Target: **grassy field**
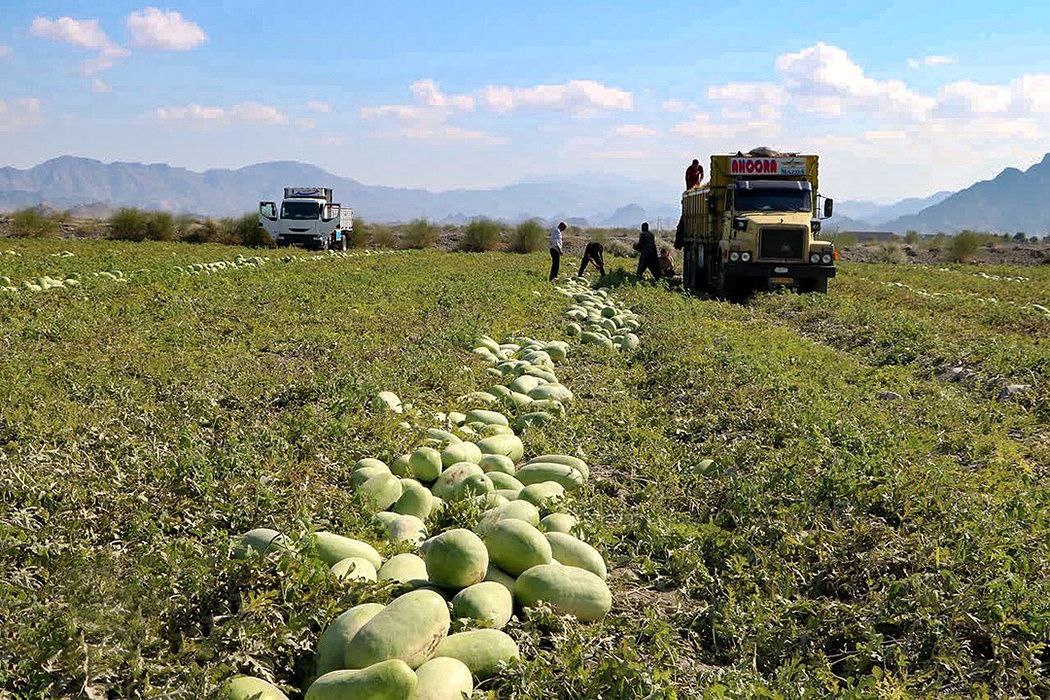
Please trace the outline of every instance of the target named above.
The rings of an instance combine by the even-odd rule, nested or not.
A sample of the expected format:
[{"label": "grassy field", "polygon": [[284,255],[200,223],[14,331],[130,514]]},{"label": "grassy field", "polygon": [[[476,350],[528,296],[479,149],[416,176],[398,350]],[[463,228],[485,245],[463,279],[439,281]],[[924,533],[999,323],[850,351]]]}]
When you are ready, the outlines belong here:
[{"label": "grassy field", "polygon": [[[594,475],[574,502],[588,537],[609,560],[614,612],[603,622],[589,625],[536,613],[510,624],[525,661],[479,688],[479,697],[576,698],[1043,696],[1050,692],[1047,468],[1050,458],[1047,412],[1050,320],[1027,304],[1050,302],[1050,269],[979,269],[1011,280],[976,277],[977,269],[846,265],[827,298],[768,293],[741,305],[687,297],[654,286],[620,286],[614,294],[644,318],[642,349],[628,356],[579,345],[558,373],[578,398],[568,419],[525,435],[527,454],[557,451],[586,455]],[[478,334],[563,338],[565,301],[545,281],[545,256],[411,252],[351,257],[309,256],[192,276],[176,268],[255,252],[209,245],[20,241],[2,245],[22,255],[0,255],[0,273],[19,283],[32,275],[82,275],[78,288],[0,294],[0,572],[0,693],[20,697],[202,697],[236,671],[271,677],[296,698],[323,624],[352,603],[390,595],[389,589],[336,581],[310,559],[237,560],[230,556],[236,534],[265,525],[297,536],[322,528],[379,542],[346,482],[349,464],[363,456],[391,457],[418,443],[425,421],[409,432],[365,405],[378,390],[393,390],[425,414],[455,408],[453,397],[486,385],[483,368],[468,351]],[[996,399],[1003,382],[1031,385],[1011,400]],[[941,378],[954,365],[974,372],[967,383]],[[125,283],[89,274],[121,269]]]}]

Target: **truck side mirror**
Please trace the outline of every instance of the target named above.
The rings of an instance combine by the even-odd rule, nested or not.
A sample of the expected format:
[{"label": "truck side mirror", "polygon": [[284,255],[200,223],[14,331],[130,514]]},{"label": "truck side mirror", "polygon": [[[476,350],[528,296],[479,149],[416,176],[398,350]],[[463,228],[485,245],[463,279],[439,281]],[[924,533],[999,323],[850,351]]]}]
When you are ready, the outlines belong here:
[{"label": "truck side mirror", "polygon": [[824,218],[831,218],[833,215],[834,201],[830,198],[825,198],[824,205]]}]

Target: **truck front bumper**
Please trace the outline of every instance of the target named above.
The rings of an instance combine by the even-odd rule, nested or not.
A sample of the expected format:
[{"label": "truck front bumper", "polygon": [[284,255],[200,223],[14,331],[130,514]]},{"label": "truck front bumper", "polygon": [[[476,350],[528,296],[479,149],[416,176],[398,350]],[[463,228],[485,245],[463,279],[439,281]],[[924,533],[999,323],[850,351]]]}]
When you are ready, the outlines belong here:
[{"label": "truck front bumper", "polygon": [[316,237],[316,234],[311,233],[309,234],[282,234],[277,237],[276,244],[279,246],[286,246],[291,245],[309,248],[319,248],[323,247],[324,239]]},{"label": "truck front bumper", "polygon": [[799,279],[807,279],[830,278],[836,276],[836,267],[832,265],[820,265],[803,263],[725,262],[725,272],[729,275],[743,277]]}]

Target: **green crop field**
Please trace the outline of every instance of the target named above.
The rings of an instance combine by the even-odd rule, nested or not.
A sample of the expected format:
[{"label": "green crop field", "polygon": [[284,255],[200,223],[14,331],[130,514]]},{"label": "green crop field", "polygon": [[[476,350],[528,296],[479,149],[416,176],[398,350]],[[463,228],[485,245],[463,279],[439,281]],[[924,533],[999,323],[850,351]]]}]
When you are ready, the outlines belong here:
[{"label": "green crop field", "polygon": [[[611,278],[610,296],[642,318],[638,350],[619,352],[566,337],[567,299],[546,283],[546,255],[412,251],[344,256],[265,251],[269,260],[190,269],[259,252],[213,245],[53,241],[0,242],[0,271],[18,291],[0,291],[0,697],[208,697],[236,673],[268,678],[293,698],[302,698],[321,631],[337,614],[364,601],[390,602],[399,593],[392,584],[337,579],[309,554],[237,558],[239,535],[255,527],[272,527],[299,543],[321,529],[372,542],[384,556],[412,549],[387,543],[349,480],[351,466],[364,456],[391,460],[421,444],[434,413],[461,410],[456,398],[493,383],[473,348],[482,334],[570,341],[572,351],[556,371],[576,397],[563,418],[522,432],[527,456],[554,453],[581,456],[590,464],[590,479],[565,504],[580,520],[581,534],[607,561],[613,609],[600,621],[583,623],[544,607],[520,611],[504,630],[518,643],[521,658],[475,686],[476,698],[1045,697],[1050,693],[1050,499],[1047,480],[1050,463],[1050,268],[844,266],[827,297],[772,292],[737,305]],[[432,531],[477,525],[481,509],[458,502],[428,523]],[[376,409],[371,399],[386,389],[413,407],[402,416]],[[34,293],[22,285],[35,277],[73,278],[79,283]]]}]

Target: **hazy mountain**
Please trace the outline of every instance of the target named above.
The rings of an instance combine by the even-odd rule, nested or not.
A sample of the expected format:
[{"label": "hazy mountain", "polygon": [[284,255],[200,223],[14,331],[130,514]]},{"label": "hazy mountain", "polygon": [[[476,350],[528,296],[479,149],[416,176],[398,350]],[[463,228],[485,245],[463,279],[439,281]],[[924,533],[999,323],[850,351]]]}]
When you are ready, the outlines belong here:
[{"label": "hazy mountain", "polygon": [[1012,233],[1023,230],[1031,235],[1041,235],[1050,230],[1050,152],[1042,160],[1025,171],[1008,167],[992,180],[982,181],[952,195],[941,202],[912,215],[900,217],[884,225],[898,232],[913,230],[923,232],[955,232],[962,229]]},{"label": "hazy mountain", "polygon": [[614,213],[607,218],[599,222],[599,226],[611,228],[632,228],[639,227],[642,222],[647,220],[647,214],[645,210],[636,204],[631,204],[618,208]]},{"label": "hazy mountain", "polygon": [[915,214],[926,208],[939,203],[954,194],[950,191],[941,191],[927,197],[903,199],[889,204],[883,204],[867,201],[836,201],[835,206],[837,212],[848,218],[865,222],[869,225],[878,225],[900,217]]},{"label": "hazy mountain", "polygon": [[835,216],[824,221],[823,225],[823,229],[827,231],[842,231],[846,232],[867,231],[874,231],[881,230],[880,227],[868,222],[855,219],[840,214],[836,211]]},{"label": "hazy mountain", "polygon": [[575,217],[600,221],[626,202],[637,201],[643,206],[665,207],[677,199],[672,187],[665,194],[657,184],[603,175],[583,175],[579,179],[563,178],[521,183],[494,189],[464,189],[434,192],[421,189],[374,186],[334,175],[312,165],[291,161],[261,163],[234,170],[216,169],[200,173],[163,164],[108,163],[65,155],[25,170],[10,167],[0,168],[0,210],[40,204],[66,208],[85,204],[135,207],[210,215],[235,215],[255,210],[258,201],[279,199],[285,185],[324,185],[334,188],[337,200],[350,205],[362,218],[383,221],[404,221],[423,216],[435,220],[464,221],[481,215],[513,221],[531,217]]}]

